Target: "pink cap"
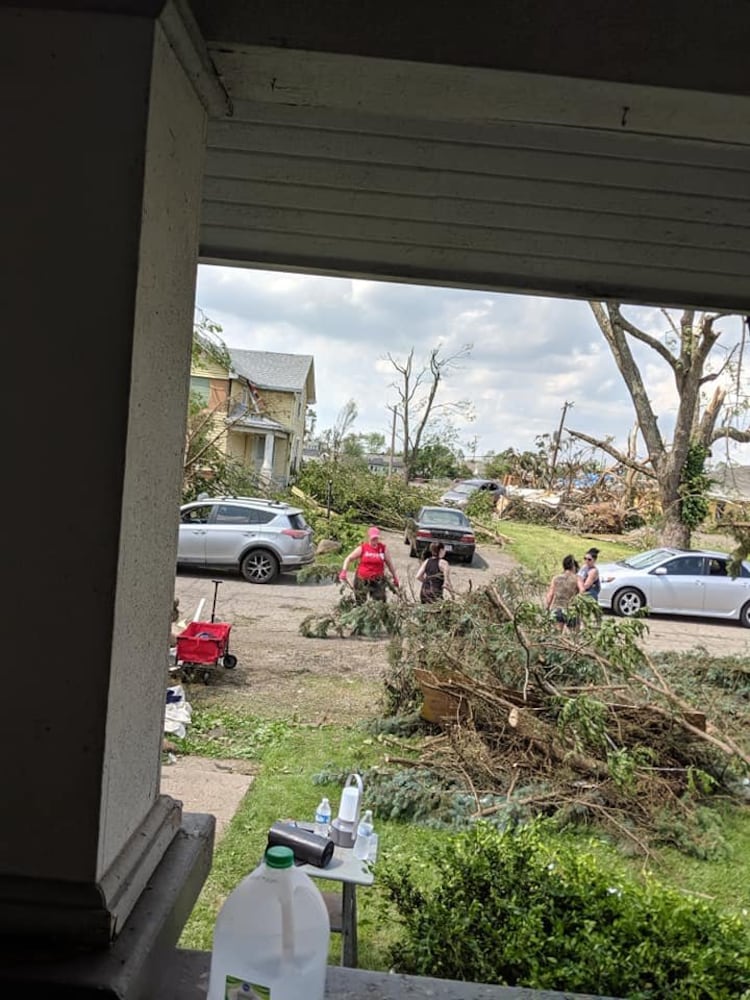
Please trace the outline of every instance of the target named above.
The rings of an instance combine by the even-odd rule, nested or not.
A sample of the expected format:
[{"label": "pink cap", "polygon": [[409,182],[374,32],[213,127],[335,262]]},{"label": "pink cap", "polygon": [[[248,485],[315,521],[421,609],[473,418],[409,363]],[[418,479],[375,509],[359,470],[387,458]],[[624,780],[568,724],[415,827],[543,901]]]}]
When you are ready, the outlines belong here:
[{"label": "pink cap", "polygon": [[375,526],[371,526],[368,530],[367,535],[368,533],[368,538],[372,539],[376,538],[380,536],[380,532],[379,528]]}]

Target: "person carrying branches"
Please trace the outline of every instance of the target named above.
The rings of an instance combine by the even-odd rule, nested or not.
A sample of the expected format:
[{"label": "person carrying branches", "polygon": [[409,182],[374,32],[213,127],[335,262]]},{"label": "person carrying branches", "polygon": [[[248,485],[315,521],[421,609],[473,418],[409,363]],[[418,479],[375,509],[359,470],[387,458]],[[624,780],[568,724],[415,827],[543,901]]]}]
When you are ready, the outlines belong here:
[{"label": "person carrying branches", "polygon": [[416,575],[416,580],[421,583],[420,600],[422,604],[432,603],[442,598],[445,590],[455,597],[455,592],[453,588],[450,576],[450,568],[445,556],[445,545],[441,542],[432,542],[430,546],[430,556],[424,560]]},{"label": "person carrying branches", "polygon": [[380,539],[380,529],[372,525],[367,531],[367,539],[345,557],[339,579],[348,584],[348,569],[350,562],[358,562],[354,580],[354,589],[355,599],[358,604],[364,603],[368,598],[379,601],[386,601],[386,581],[385,570],[388,569],[395,587],[399,586],[397,574],[390,555],[385,545]]}]

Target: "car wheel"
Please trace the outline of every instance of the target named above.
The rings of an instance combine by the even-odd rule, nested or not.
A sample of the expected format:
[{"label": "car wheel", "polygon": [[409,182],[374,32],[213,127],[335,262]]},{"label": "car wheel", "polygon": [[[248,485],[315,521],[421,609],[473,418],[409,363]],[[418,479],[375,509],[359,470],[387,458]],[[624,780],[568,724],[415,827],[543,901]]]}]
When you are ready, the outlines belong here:
[{"label": "car wheel", "polygon": [[747,628],[750,628],[750,601],[748,601],[741,610],[740,615],[740,621],[741,625]]},{"label": "car wheel", "polygon": [[474,558],[474,553],[472,552],[473,553],[467,555],[463,557],[463,562],[468,565],[472,565]]},{"label": "car wheel", "polygon": [[224,668],[229,669],[234,669],[237,665],[238,660],[236,656],[232,654],[226,653],[222,659],[222,664]]},{"label": "car wheel", "polygon": [[279,573],[279,562],[273,554],[265,550],[253,550],[242,559],[240,566],[240,570],[245,579],[249,582],[257,584],[266,584],[275,580]]},{"label": "car wheel", "polygon": [[631,617],[636,615],[644,608],[646,603],[643,594],[635,588],[624,588],[615,594],[612,601],[612,608],[617,615],[625,617]]}]

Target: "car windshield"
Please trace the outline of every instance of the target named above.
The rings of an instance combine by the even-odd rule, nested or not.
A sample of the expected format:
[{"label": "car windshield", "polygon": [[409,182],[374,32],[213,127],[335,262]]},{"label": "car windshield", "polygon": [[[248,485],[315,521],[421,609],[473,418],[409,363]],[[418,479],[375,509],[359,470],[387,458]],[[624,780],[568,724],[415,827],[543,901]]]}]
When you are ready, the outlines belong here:
[{"label": "car windshield", "polygon": [[673,556],[674,552],[661,548],[647,551],[631,557],[622,560],[620,564],[629,568],[642,570],[650,568]]},{"label": "car windshield", "polygon": [[433,525],[456,526],[466,526],[468,523],[465,517],[458,511],[443,509],[425,509],[420,520]]},{"label": "car windshield", "polygon": [[450,492],[461,494],[469,494],[475,491],[477,488],[476,486],[467,484],[459,484],[453,488]]}]

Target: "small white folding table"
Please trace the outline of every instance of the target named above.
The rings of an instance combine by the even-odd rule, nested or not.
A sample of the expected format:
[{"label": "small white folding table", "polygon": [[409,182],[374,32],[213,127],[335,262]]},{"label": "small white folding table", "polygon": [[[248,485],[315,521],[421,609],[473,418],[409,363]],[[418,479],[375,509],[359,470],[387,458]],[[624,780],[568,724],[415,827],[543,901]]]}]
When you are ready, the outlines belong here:
[{"label": "small white folding table", "polygon": [[[340,900],[342,947],[341,966],[357,967],[358,957],[357,922],[357,905],[356,892],[357,886],[371,886],[375,878],[367,863],[354,857],[352,849],[336,846],[332,858],[327,867],[323,868],[308,864],[297,867],[313,878],[341,883],[342,889]],[[332,906],[330,893],[324,893],[332,930],[337,930],[336,921],[338,914],[338,906]],[[337,904],[340,897],[335,896]]]}]

